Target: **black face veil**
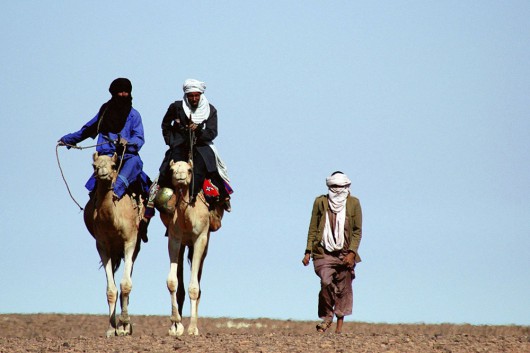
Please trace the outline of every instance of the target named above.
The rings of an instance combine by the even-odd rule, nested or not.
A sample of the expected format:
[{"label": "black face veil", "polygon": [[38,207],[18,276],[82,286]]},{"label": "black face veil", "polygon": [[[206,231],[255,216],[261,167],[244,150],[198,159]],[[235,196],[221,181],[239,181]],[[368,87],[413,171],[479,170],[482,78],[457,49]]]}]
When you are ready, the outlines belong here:
[{"label": "black face veil", "polygon": [[[119,133],[125,125],[128,116],[132,107],[132,83],[126,78],[118,78],[112,82],[109,88],[109,92],[112,94],[112,98],[107,102],[102,105],[99,111],[99,114],[97,126],[94,136],[98,133]],[[129,93],[129,96],[119,96],[120,91]]]}]

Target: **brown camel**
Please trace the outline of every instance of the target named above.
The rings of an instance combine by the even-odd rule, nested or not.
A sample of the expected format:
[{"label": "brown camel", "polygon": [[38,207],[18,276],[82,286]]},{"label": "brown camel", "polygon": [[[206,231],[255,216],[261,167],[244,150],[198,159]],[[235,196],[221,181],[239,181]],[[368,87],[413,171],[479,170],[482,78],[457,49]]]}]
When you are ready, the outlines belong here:
[{"label": "brown camel", "polygon": [[[140,250],[140,239],[138,235],[138,228],[144,209],[141,202],[137,202],[127,194],[118,200],[114,197],[113,186],[118,174],[117,155],[112,156],[100,155],[96,152],[93,156],[93,166],[97,181],[95,191],[88,202],[84,210],[84,218],[87,229],[96,240],[96,246],[101,259],[102,266],[105,270],[107,282],[106,292],[109,310],[109,326],[106,333],[106,337],[128,335],[133,334],[128,311],[129,296],[132,288],[132,281],[131,277],[134,262]],[[118,292],[115,282],[114,275],[120,264],[122,258],[125,266],[120,284],[120,294],[121,314],[117,322],[116,318],[116,305]]]},{"label": "brown camel", "polygon": [[178,337],[184,333],[184,327],[182,323],[182,310],[185,294],[183,275],[183,257],[186,246],[188,250],[188,259],[191,264],[191,272],[188,290],[191,306],[190,324],[187,331],[189,335],[198,335],[199,331],[197,326],[198,318],[198,308],[201,294],[200,283],[204,261],[207,254],[210,232],[219,229],[222,216],[224,211],[220,206],[210,212],[202,191],[194,203],[190,203],[189,187],[192,180],[192,163],[170,161],[170,168],[172,172],[173,195],[168,203],[175,212],[161,212],[161,219],[168,230],[168,247],[170,262],[170,269],[167,279],[167,286],[171,296],[172,311],[169,335]]}]

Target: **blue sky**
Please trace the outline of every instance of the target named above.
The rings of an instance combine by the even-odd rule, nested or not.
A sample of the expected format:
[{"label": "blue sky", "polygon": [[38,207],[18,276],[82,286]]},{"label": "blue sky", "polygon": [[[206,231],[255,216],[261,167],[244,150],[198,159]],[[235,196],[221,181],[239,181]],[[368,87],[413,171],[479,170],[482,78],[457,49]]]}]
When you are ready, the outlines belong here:
[{"label": "blue sky", "polygon": [[[165,151],[159,124],[169,104],[181,97],[184,79],[197,78],[207,83],[206,96],[219,110],[219,136],[215,143],[227,165],[234,186],[233,211],[225,217],[222,229],[212,235],[202,283],[201,316],[317,320],[318,279],[311,268],[301,266],[313,198],[326,192],[325,177],[340,169],[352,179],[352,193],[360,199],[364,215],[363,238],[359,252],[363,258],[354,281],[354,314],[346,320],[398,323],[530,324],[530,138],[530,26],[530,4],[526,1],[326,1],[237,1],[157,2],[123,1],[97,4],[78,1],[19,1],[4,3],[0,18],[0,80],[0,138],[3,206],[0,210],[0,313],[106,313],[105,278],[93,240],[85,228],[80,211],[69,196],[57,165],[55,146],[61,135],[78,130],[109,99],[108,86],[115,77],[127,77],[133,82],[133,104],[142,116],[147,141],[141,152],[145,171],[154,178]],[[150,223],[150,242],[144,245],[134,268],[130,314],[170,315],[170,299],[165,284],[169,263],[163,225],[158,218]],[[91,172],[91,151],[59,149],[59,158],[74,197],[83,205],[88,199],[84,184]],[[184,316],[190,316],[187,301]]]}]

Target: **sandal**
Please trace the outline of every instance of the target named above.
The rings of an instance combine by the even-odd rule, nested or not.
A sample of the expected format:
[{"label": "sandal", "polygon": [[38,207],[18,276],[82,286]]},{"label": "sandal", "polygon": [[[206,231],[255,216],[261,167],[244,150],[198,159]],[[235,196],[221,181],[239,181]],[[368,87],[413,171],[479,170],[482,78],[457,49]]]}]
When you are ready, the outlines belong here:
[{"label": "sandal", "polygon": [[323,333],[332,325],[332,321],[322,321],[321,323],[316,325],[317,332]]}]

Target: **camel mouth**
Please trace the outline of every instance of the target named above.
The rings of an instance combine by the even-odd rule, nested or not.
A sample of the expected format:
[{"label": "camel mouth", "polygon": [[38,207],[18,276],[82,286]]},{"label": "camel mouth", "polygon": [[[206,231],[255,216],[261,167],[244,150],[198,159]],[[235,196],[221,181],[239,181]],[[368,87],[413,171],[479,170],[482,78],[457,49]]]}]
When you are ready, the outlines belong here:
[{"label": "camel mouth", "polygon": [[186,181],[186,179],[180,179],[174,178],[173,181],[173,185],[176,186],[182,186],[187,184]]},{"label": "camel mouth", "polygon": [[99,174],[97,175],[97,179],[102,180],[111,180],[112,178],[110,174],[108,173],[104,173],[106,174]]}]

